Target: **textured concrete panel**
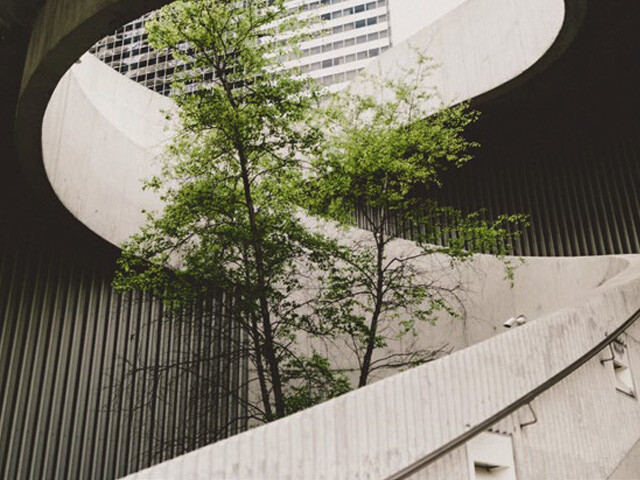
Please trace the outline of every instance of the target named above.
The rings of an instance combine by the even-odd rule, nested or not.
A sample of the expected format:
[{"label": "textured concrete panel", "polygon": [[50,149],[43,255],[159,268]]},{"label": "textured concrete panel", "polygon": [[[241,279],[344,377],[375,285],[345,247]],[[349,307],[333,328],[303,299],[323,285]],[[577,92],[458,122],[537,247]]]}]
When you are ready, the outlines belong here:
[{"label": "textured concrete panel", "polygon": [[125,78],[99,61],[88,53],[62,79],[51,99],[43,123],[43,151],[45,167],[49,179],[59,199],[72,214],[96,233],[116,245],[121,244],[146,221],[142,210],[152,211],[161,209],[162,205],[154,193],[142,191],[142,182],[160,171],[160,156],[170,135],[165,129],[165,115],[161,112],[172,109],[172,101]]},{"label": "textured concrete panel", "polygon": [[565,19],[565,2],[556,0],[540,0],[533,2],[526,0],[514,0],[506,2],[494,0],[466,0],[462,4],[401,43],[386,52],[364,70],[373,74],[401,75],[403,70],[412,67],[415,61],[415,49],[431,58],[439,66],[430,79],[445,104],[467,100],[496,89],[519,76],[539,61],[554,45],[562,29]]},{"label": "textured concrete panel", "polygon": [[[169,364],[179,358],[180,345],[195,331],[202,338],[198,354],[205,355],[218,351],[231,336],[221,328],[224,310],[220,303],[212,305],[203,318],[211,319],[218,338],[212,339],[206,322],[173,322],[161,301],[137,292],[118,294],[111,285],[113,270],[89,255],[70,246],[52,243],[46,227],[0,221],[0,479],[71,479],[110,480],[193,449],[197,429],[190,422],[199,403],[209,409],[210,427],[230,426],[220,438],[246,428],[244,421],[230,422],[239,412],[223,393],[205,400],[193,398],[194,388],[188,386],[188,375],[176,373],[178,381],[170,382],[167,376],[159,376],[165,396],[149,402],[152,390],[142,369],[136,373],[133,366]],[[212,372],[230,371],[228,375],[219,374],[220,385],[232,388],[239,383],[240,362],[222,358],[209,362]]]},{"label": "textured concrete panel", "polygon": [[[265,479],[349,479],[382,478],[459,435],[469,427],[490,417],[575,361],[640,307],[640,264],[636,258],[628,268],[597,289],[579,305],[559,311],[433,362],[399,374],[315,407],[132,475],[127,479]],[[520,480],[606,478],[637,441],[640,428],[640,402],[615,390],[615,377],[610,363],[601,364],[597,357],[532,402],[538,421],[525,427],[519,426],[531,420],[531,413],[524,408],[494,428],[514,437],[516,466]],[[414,478],[447,479],[468,478],[467,458],[462,448],[430,466]],[[637,324],[625,337],[634,372],[640,370],[640,343],[636,340],[640,328]]]}]

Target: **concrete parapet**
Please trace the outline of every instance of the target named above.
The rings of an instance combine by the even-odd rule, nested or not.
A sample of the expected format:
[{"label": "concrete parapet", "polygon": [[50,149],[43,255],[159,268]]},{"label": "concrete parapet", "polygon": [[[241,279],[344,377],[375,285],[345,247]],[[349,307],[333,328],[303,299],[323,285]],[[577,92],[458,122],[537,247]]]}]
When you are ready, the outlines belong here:
[{"label": "concrete parapet", "polygon": [[[634,258],[628,268],[595,290],[580,304],[554,313],[433,362],[402,373],[297,414],[228,439],[130,476],[127,480],[188,478],[193,479],[348,479],[383,478],[464,432],[469,427],[493,415],[575,361],[640,307],[640,263]],[[640,428],[640,405],[636,399],[617,391],[612,366],[594,358],[569,377],[534,400],[537,422],[521,428],[531,414],[523,409],[495,427],[499,431],[513,436],[518,479],[606,478],[636,442]],[[429,479],[469,479],[466,450],[461,447],[414,477]],[[640,370],[640,326],[634,326],[625,338],[629,347],[632,371]]]}]

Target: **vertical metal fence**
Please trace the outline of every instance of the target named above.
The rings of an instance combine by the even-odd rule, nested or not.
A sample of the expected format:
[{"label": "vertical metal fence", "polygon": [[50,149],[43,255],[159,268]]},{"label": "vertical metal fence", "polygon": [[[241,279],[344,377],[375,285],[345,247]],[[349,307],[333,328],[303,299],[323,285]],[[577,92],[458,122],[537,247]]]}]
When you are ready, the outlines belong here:
[{"label": "vertical metal fence", "polygon": [[247,368],[246,361],[226,354],[232,341],[239,341],[240,331],[226,320],[231,309],[230,300],[221,295],[201,302],[183,315],[169,315],[161,302],[139,293],[118,294],[111,287],[111,271],[88,258],[49,244],[47,232],[42,229],[2,223],[0,232],[0,478],[111,479],[207,444],[246,429],[237,399]]}]

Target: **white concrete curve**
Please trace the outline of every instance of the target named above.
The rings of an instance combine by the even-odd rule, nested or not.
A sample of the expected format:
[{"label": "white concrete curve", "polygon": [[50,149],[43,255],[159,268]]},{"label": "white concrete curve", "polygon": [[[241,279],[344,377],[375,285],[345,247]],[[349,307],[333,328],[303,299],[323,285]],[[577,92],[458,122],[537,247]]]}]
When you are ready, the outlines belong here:
[{"label": "white concrete curve", "polygon": [[366,69],[371,74],[400,74],[415,63],[414,51],[418,50],[433,59],[438,68],[430,79],[446,105],[474,98],[498,88],[520,76],[534,65],[552,48],[564,25],[566,6],[565,1],[551,0],[467,0],[406,40],[390,49]]},{"label": "white concrete curve", "polygon": [[[42,156],[49,183],[66,208],[80,221],[111,243],[118,245],[134,232],[143,218],[138,212],[158,205],[147,196],[139,193],[140,180],[151,176],[156,169],[151,161],[159,152],[155,148],[166,136],[158,110],[171,108],[167,100],[118,74],[86,55],[81,64],[72,67],[53,94],[43,122]],[[415,60],[410,50],[415,45],[442,65],[431,79],[447,103],[471,98],[497,88],[521,74],[547,53],[561,31],[565,9],[563,0],[468,0],[404,42],[387,51],[370,69],[396,73]],[[107,188],[108,184],[116,185],[112,192]]]},{"label": "white concrete curve", "polygon": [[173,109],[173,103],[167,98],[156,94],[142,86],[130,81],[88,53],[62,79],[52,97],[44,117],[42,134],[44,164],[48,178],[58,197],[68,211],[92,230],[115,245],[119,245],[139,230],[145,219],[144,210],[151,211],[161,209],[163,204],[154,193],[142,190],[142,181],[149,178],[159,171],[161,154],[171,134],[165,127],[167,123],[163,112]]},{"label": "white concrete curve", "polygon": [[[640,259],[628,256],[629,267],[594,291],[580,304],[551,314],[430,363],[399,374],[294,415],[203,448],[127,477],[128,480],[177,479],[204,480],[329,480],[382,479],[464,432],[468,427],[489,418],[572,363],[623,322],[640,307]],[[525,428],[520,425],[531,420],[531,413],[523,409],[493,428],[513,438],[519,478],[557,480],[571,478],[605,479],[637,441],[640,428],[640,402],[616,391],[613,367],[595,358],[535,400],[536,423]],[[466,448],[459,448],[412,478],[453,480],[470,478]],[[631,369],[640,372],[640,325],[635,325],[625,338],[631,355]]]}]

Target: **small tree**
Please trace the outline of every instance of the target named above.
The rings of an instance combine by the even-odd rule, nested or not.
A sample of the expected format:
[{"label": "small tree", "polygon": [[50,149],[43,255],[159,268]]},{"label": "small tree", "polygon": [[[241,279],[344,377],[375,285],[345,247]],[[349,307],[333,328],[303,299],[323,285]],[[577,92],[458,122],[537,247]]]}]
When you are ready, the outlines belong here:
[{"label": "small tree", "polygon": [[[440,279],[432,270],[438,261],[452,267],[479,252],[491,252],[505,262],[508,276],[512,276],[512,265],[504,256],[509,253],[511,239],[527,221],[523,216],[501,216],[493,220],[483,220],[483,212],[463,213],[453,208],[440,205],[433,199],[433,191],[441,186],[443,171],[462,166],[472,158],[471,150],[478,145],[464,138],[464,129],[479,116],[464,103],[446,109],[442,106],[435,91],[424,87],[431,69],[427,58],[417,53],[416,68],[403,73],[400,79],[392,80],[370,77],[335,97],[328,110],[328,122],[324,129],[329,133],[328,147],[316,158],[309,183],[310,189],[309,202],[312,213],[348,226],[357,223],[370,232],[368,239],[343,250],[343,264],[330,269],[325,288],[323,303],[318,307],[334,329],[348,333],[348,343],[359,363],[359,387],[366,385],[373,371],[388,368],[401,368],[418,364],[436,357],[443,350],[419,349],[382,353],[376,357],[374,353],[389,346],[390,341],[410,333],[415,334],[418,323],[435,321],[437,313],[443,311],[458,317],[462,312],[458,294],[461,286],[449,274]],[[414,246],[401,249],[398,240],[404,236],[408,227],[412,227]]]},{"label": "small tree", "polygon": [[124,245],[116,284],[119,288],[152,291],[178,312],[197,299],[208,298],[223,290],[233,296],[232,320],[241,328],[242,337],[226,355],[247,357],[251,363],[249,399],[245,399],[248,419],[259,422],[270,421],[345,391],[349,386],[343,376],[332,371],[325,357],[298,349],[297,338],[304,326],[316,323],[306,318],[315,310],[307,308],[305,279],[330,266],[335,245],[320,235],[308,232],[297,216],[303,170],[301,158],[312,155],[322,135],[309,121],[318,96],[311,84],[280,68],[278,62],[298,40],[282,0],[183,0],[163,8],[147,26],[150,44],[157,50],[168,50],[178,63],[179,73],[173,86],[179,131],[168,148],[162,174],[150,180],[146,186],[159,192],[167,207],[159,214],[149,214],[145,228]]}]

